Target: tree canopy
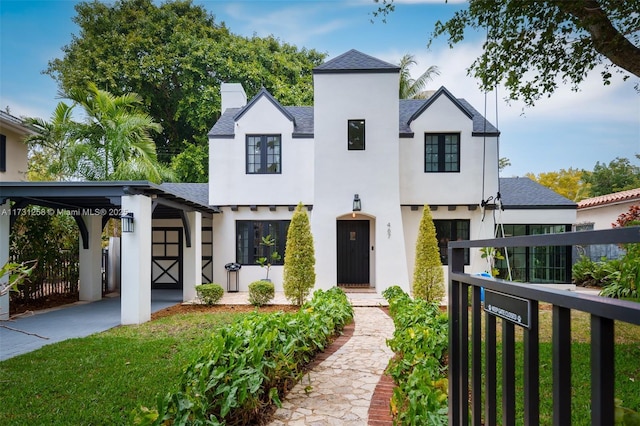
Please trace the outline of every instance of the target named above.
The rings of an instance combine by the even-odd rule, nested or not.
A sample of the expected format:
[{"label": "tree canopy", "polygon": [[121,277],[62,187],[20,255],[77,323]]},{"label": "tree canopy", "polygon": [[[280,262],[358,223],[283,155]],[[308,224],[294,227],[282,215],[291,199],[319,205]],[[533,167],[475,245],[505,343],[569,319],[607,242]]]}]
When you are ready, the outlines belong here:
[{"label": "tree canopy", "polygon": [[[469,74],[479,79],[483,90],[491,90],[499,84],[505,85],[511,100],[522,100],[528,105],[533,105],[542,95],[550,96],[560,84],[570,84],[575,91],[591,70],[600,65],[603,84],[610,84],[614,72],[621,72],[626,79],[631,75],[640,76],[640,0],[542,0],[538,1],[524,0],[470,0],[467,8],[456,12],[452,18],[445,22],[438,21],[429,41],[429,46],[436,37],[447,35],[450,48],[465,39],[465,29],[481,30],[486,36],[482,54],[473,62],[468,70]],[[394,0],[373,0],[380,5],[375,15],[385,15],[394,10]]]},{"label": "tree canopy", "polygon": [[[617,157],[608,164],[597,162],[592,172],[587,173],[584,178],[586,183],[590,186],[590,196],[593,197],[636,188],[640,188],[640,167],[633,165],[629,159]],[[636,155],[636,158],[640,159],[640,155]]]},{"label": "tree canopy", "polygon": [[[618,157],[607,164],[597,162],[592,170],[570,168],[566,170],[539,173],[537,176],[527,172],[526,176],[561,195],[573,201],[578,202],[584,199],[640,187],[640,167],[633,164],[629,159]],[[640,154],[635,156],[640,160]]]},{"label": "tree canopy", "polygon": [[252,96],[264,86],[280,101],[286,104],[310,104],[312,100],[312,69],[324,60],[325,55],[313,50],[301,49],[281,42],[273,37],[260,38],[256,36],[249,38],[234,35],[201,6],[195,5],[189,0],[175,0],[157,5],[151,0],[119,0],[111,5],[95,1],[77,3],[74,21],[80,28],[79,35],[73,35],[70,44],[63,47],[64,57],[51,60],[45,72],[56,80],[62,93],[85,87],[88,82],[93,82],[100,88],[117,95],[135,92],[141,96],[146,111],[164,130],[154,137],[160,160],[167,163],[190,143],[204,145],[207,140],[206,134],[220,114],[220,82],[241,82],[248,96]]},{"label": "tree canopy", "polygon": [[[34,152],[42,154],[36,157],[39,162],[36,173],[57,180],[77,179],[92,180],[136,180],[140,179],[158,182],[170,177],[170,172],[158,164],[155,144],[150,136],[152,132],[158,132],[162,129],[149,115],[139,109],[141,99],[134,93],[117,96],[98,88],[91,82],[86,89],[74,88],[67,97],[75,103],[69,107],[64,101],[58,104],[50,122],[32,118],[26,121],[40,132],[26,139]],[[83,109],[84,121],[78,122],[72,119],[72,110],[77,104]]]},{"label": "tree canopy", "polygon": [[577,202],[589,196],[589,186],[585,183],[584,176],[590,172],[578,169],[570,168],[557,171],[539,173],[537,176],[531,173],[527,173],[526,176],[535,181],[572,201]]}]

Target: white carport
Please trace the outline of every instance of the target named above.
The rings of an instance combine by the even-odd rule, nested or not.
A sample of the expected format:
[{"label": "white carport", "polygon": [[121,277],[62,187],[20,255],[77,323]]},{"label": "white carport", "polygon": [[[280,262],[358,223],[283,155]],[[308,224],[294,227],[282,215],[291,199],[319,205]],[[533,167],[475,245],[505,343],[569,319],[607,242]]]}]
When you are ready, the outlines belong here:
[{"label": "white carport", "polygon": [[[102,298],[101,248],[101,233],[108,219],[132,213],[134,222],[133,232],[123,232],[121,238],[121,324],[140,324],[151,319],[151,303],[152,219],[181,219],[183,234],[183,301],[195,298],[195,286],[200,284],[202,269],[201,246],[201,225],[203,216],[210,217],[219,210],[207,205],[206,187],[202,197],[192,184],[163,184],[159,185],[144,181],[116,182],[3,182],[0,188],[0,264],[4,264],[9,258],[9,237],[12,224],[19,213],[24,213],[29,205],[38,205],[48,209],[48,214],[69,214],[76,220],[80,233],[80,265],[79,298],[84,301],[94,301]],[[9,296],[4,296],[0,302],[0,315],[9,316]]]}]

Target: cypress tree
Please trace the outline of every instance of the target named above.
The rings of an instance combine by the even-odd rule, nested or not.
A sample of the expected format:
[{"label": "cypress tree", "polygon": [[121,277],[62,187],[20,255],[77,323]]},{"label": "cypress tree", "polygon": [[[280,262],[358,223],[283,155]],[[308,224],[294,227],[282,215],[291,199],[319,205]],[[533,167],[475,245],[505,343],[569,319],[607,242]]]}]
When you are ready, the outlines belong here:
[{"label": "cypress tree", "polygon": [[420,224],[416,246],[415,266],[414,273],[412,291],[414,297],[437,302],[444,296],[444,274],[437,241],[436,232],[429,206],[425,204]]},{"label": "cypress tree", "polygon": [[302,305],[314,286],[316,277],[315,270],[315,257],[313,241],[308,216],[300,202],[295,210],[288,230],[284,263],[283,278],[283,285],[286,298],[298,306]]}]

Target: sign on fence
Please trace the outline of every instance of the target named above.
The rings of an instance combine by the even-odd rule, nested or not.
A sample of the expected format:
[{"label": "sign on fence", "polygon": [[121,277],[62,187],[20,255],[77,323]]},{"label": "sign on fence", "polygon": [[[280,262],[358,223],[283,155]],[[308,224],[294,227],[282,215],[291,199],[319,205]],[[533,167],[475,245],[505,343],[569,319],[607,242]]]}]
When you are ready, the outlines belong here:
[{"label": "sign on fence", "polygon": [[492,291],[486,289],[485,294],[485,299],[484,310],[492,315],[500,317],[525,328],[530,328],[530,301],[522,298]]}]

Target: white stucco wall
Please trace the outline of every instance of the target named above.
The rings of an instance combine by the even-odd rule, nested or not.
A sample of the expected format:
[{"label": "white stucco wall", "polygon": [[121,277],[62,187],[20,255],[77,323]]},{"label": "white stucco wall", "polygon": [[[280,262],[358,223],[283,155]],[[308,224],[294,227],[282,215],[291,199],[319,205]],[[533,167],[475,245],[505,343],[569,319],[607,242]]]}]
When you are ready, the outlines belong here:
[{"label": "white stucco wall", "polygon": [[594,223],[594,230],[610,229],[617,219],[620,214],[628,212],[630,207],[634,205],[640,205],[640,200],[632,200],[634,201],[624,202],[592,207],[577,209],[576,222],[577,224],[586,223]]},{"label": "white stucco wall", "polygon": [[[481,204],[483,191],[483,157],[486,165],[484,172],[484,188],[485,198],[496,194],[498,181],[497,148],[497,138],[472,136],[473,126],[472,120],[459,109],[447,96],[441,95],[410,125],[415,137],[400,139],[400,187],[402,204],[422,204],[427,203],[434,205]],[[460,133],[460,172],[452,173],[424,173],[425,150],[425,133]]]},{"label": "white stucco wall", "polygon": [[[221,214],[214,215],[213,220],[214,237],[213,252],[213,280],[227,290],[227,272],[223,265],[237,260],[236,251],[236,220],[259,220],[263,221],[270,220],[290,220],[293,214],[287,207],[277,207],[275,211],[271,211],[266,207],[261,207],[254,211],[247,207],[241,207],[234,213],[230,208],[224,207]],[[256,263],[255,265],[243,265],[238,273],[239,283],[239,291],[248,291],[249,283],[265,278],[266,270]],[[283,265],[276,265],[271,267],[269,277],[273,283],[276,291],[283,291],[282,281]],[[307,212],[311,217],[314,212]],[[235,281],[235,275],[231,278]]]},{"label": "white stucco wall", "polygon": [[23,133],[19,133],[1,123],[0,124],[0,134],[6,135],[6,171],[0,171],[0,181],[22,181],[26,180],[27,167],[28,161],[28,150],[27,146],[23,141],[25,134]]},{"label": "white stucco wall", "polygon": [[[313,139],[305,138],[292,138],[293,124],[287,117],[266,98],[262,97],[240,118],[235,127],[235,138],[231,139],[211,138],[209,142],[209,196],[210,204],[218,206],[241,205],[296,205],[299,201],[309,205],[313,199]],[[246,135],[281,134],[281,174],[246,174]]]},{"label": "white stucco wall", "polygon": [[[375,269],[371,275],[371,283],[379,293],[391,285],[399,285],[408,290],[408,278],[405,257],[405,246],[400,205],[398,130],[399,126],[398,73],[382,73],[354,74],[314,74],[315,163],[315,180],[314,209],[311,223],[316,245],[317,281],[322,288],[336,286],[337,277],[336,219],[350,216],[354,194],[359,194],[362,201],[362,209],[357,218],[370,220],[374,230],[371,234],[372,260]],[[365,149],[349,151],[347,147],[348,119],[365,119]],[[392,227],[391,237],[387,236],[388,223]]]}]

